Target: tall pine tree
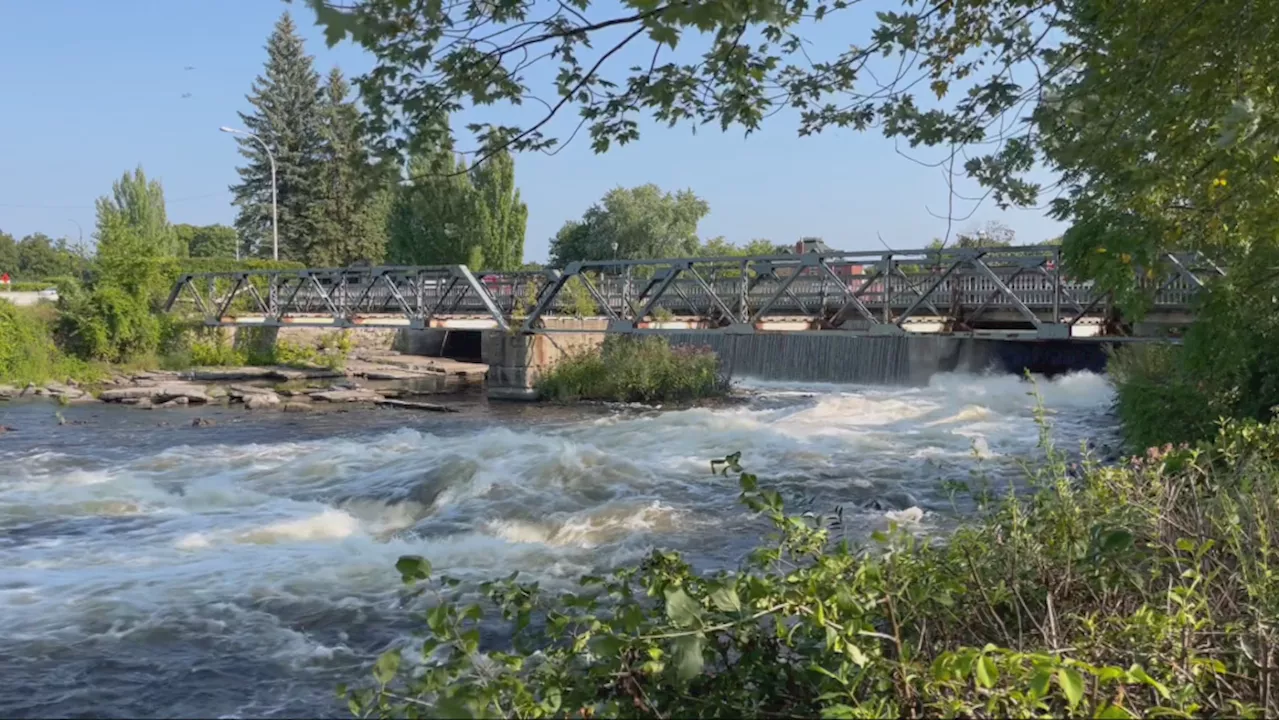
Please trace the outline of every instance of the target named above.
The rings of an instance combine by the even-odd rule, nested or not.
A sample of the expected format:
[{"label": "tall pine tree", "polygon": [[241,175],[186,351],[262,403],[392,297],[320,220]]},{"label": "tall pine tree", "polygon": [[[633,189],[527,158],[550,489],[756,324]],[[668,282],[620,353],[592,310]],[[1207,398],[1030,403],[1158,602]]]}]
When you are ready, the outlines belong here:
[{"label": "tall pine tree", "polygon": [[507,152],[499,152],[471,170],[472,183],[478,196],[476,226],[479,236],[478,240],[486,264],[484,269],[506,271],[517,270],[523,265],[523,251],[528,211],[514,182],[514,159]]},{"label": "tall pine tree", "polygon": [[320,198],[312,207],[311,224],[313,235],[306,239],[305,261],[315,266],[339,266],[365,261],[376,264],[381,262],[385,252],[388,197],[389,193],[383,172],[371,163],[357,108],[349,99],[350,87],[336,67],[330,73],[324,91],[322,136],[323,140],[318,171],[321,179]]},{"label": "tall pine tree", "polygon": [[[277,165],[279,253],[281,259],[306,261],[306,252],[314,233],[314,205],[320,200],[323,189],[319,166],[324,145],[322,100],[318,76],[287,11],[277,23],[267,45],[268,58],[264,73],[255,80],[248,99],[254,110],[252,114],[239,113],[245,129],[261,138],[273,151]],[[238,169],[242,183],[231,187],[239,212],[236,225],[250,253],[270,257],[272,250],[271,171],[268,155],[253,138],[237,136],[241,153],[248,161],[247,166]]]}]

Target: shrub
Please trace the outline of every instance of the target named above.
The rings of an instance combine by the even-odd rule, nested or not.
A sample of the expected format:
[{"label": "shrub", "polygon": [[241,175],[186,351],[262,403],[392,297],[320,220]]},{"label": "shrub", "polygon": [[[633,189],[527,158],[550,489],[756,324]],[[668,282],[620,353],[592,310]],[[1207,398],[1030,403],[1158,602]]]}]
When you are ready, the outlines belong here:
[{"label": "shrub", "polygon": [[580,591],[549,597],[517,575],[481,586],[484,604],[463,604],[459,580],[435,575],[427,558],[402,556],[395,566],[414,594],[432,592],[418,671],[405,669],[399,649],[387,652],[373,664],[373,684],[345,694],[355,715],[384,717],[921,717],[1276,715],[1277,581],[1277,426],[1226,423],[1211,445],[1154,450],[1124,466],[1071,468],[1046,442],[1047,463],[1028,472],[1033,491],[979,505],[979,516],[942,542],[928,542],[893,526],[856,545],[845,536],[843,518],[787,515],[782,496],[739,467],[736,455],[719,462],[720,470],[737,472],[743,505],[767,519],[774,532],[735,572],[696,572],[676,553],[655,551],[638,565],[580,579]]},{"label": "shrub", "polygon": [[65,381],[69,379],[82,380],[96,379],[100,374],[97,369],[64,355],[54,343],[52,329],[56,314],[49,307],[17,307],[5,301],[0,301],[0,382],[23,384],[30,382],[40,383],[52,380]]},{"label": "shrub", "polygon": [[150,311],[143,300],[120,288],[105,285],[88,294],[80,293],[60,298],[57,332],[61,346],[84,359],[118,362],[153,353],[160,347],[161,322]]},{"label": "shrub", "polygon": [[211,328],[197,333],[197,338],[190,343],[190,364],[198,366],[238,366],[246,364],[246,357],[242,352],[235,348],[233,343],[229,341],[225,333],[219,328]]},{"label": "shrub", "polygon": [[1253,256],[1233,263],[1228,275],[1207,286],[1193,323],[1179,348],[1128,346],[1115,353],[1108,366],[1117,389],[1117,407],[1128,440],[1134,448],[1162,442],[1192,441],[1212,438],[1219,418],[1267,420],[1275,416],[1280,365],[1276,349],[1280,339],[1277,318],[1277,276],[1275,243],[1255,243]]},{"label": "shrub", "polygon": [[728,388],[728,380],[720,373],[718,359],[714,352],[703,348],[672,347],[664,337],[646,337],[608,336],[599,349],[593,349],[562,359],[537,380],[538,393],[544,398],[564,402],[584,399],[625,402],[686,401],[724,394]]}]

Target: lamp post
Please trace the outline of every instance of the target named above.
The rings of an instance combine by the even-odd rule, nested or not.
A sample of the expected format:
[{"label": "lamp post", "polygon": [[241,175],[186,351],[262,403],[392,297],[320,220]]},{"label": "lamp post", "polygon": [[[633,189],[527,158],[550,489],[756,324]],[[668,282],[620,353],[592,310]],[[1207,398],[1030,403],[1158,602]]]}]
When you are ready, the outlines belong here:
[{"label": "lamp post", "polygon": [[[258,142],[267,154],[271,169],[272,215],[273,243],[273,260],[278,261],[278,221],[277,198],[276,165],[274,156],[267,144],[258,136],[250,132],[223,126],[219,128],[222,132],[247,136]],[[237,259],[239,246],[237,242]]]}]

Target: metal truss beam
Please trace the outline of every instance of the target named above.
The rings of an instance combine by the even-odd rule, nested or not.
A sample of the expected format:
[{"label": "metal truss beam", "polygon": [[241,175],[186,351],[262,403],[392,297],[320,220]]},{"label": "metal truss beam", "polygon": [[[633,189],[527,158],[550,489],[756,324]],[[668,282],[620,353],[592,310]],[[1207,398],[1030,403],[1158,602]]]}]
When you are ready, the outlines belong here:
[{"label": "metal truss beam", "polygon": [[[323,324],[346,327],[392,324],[411,327],[439,327],[455,321],[529,333],[554,332],[564,328],[551,319],[580,316],[590,304],[592,316],[605,319],[610,332],[654,332],[665,328],[757,332],[820,330],[892,335],[934,326],[940,332],[994,331],[1029,332],[1045,337],[1071,336],[1072,328],[1087,318],[1110,317],[1110,296],[1090,283],[1073,279],[1057,247],[1041,247],[815,253],[756,256],[572,262],[561,270],[526,272],[473,272],[465,266],[377,267],[194,274],[181,277],[172,289],[165,308],[195,313],[208,325],[262,325]],[[1159,312],[1189,314],[1207,279],[1224,272],[1200,255],[1163,255],[1154,274],[1139,269],[1138,282]]]}]

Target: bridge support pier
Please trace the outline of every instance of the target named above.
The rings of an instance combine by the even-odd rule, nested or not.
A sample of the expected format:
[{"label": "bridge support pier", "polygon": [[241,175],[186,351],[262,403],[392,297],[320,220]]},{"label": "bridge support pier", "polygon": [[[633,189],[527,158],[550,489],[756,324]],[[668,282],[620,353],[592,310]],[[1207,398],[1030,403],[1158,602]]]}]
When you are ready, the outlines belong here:
[{"label": "bridge support pier", "polygon": [[486,382],[487,397],[494,400],[537,400],[536,388],[537,377],[563,358],[601,346],[606,335],[602,331],[607,325],[607,319],[546,318],[544,322],[549,333],[529,335],[495,330],[484,331],[482,335],[482,359],[489,367]]}]

